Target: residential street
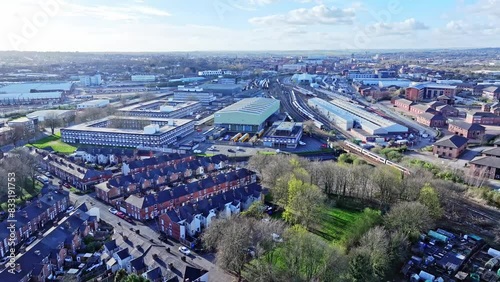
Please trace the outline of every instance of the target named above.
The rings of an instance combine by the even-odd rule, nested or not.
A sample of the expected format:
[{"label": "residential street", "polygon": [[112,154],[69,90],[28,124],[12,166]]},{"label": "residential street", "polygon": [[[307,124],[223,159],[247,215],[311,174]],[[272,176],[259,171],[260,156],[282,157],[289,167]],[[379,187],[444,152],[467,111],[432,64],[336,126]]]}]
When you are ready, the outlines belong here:
[{"label": "residential street", "polygon": [[[159,256],[165,264],[172,263],[177,270],[183,272],[186,264],[205,269],[209,271],[209,281],[233,281],[235,278],[225,272],[210,261],[199,255],[192,252],[192,255],[188,256],[186,262],[181,261],[182,254],[178,250],[181,244],[169,240],[168,244],[158,240],[159,233],[153,230],[149,227],[141,222],[135,221],[136,224],[131,224],[120,218],[110,213],[108,210],[110,206],[106,205],[95,198],[95,193],[84,195],[76,195],[70,192],[70,200],[76,206],[86,202],[89,208],[96,207],[100,209],[100,219],[114,226],[115,230],[115,237],[124,235],[130,238],[142,239],[143,243],[141,242],[143,249],[147,249],[148,245],[170,247],[171,250],[170,255],[166,250]],[[57,186],[58,178],[53,178],[53,184]],[[135,230],[140,230],[140,235],[135,234]],[[211,257],[210,254],[205,257]]]}]

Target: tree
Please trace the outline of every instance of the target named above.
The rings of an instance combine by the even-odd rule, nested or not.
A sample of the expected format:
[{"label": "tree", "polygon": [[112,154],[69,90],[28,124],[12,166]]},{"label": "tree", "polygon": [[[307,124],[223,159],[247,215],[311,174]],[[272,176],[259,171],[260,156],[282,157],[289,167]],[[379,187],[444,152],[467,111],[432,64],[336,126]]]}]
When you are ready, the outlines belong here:
[{"label": "tree", "polygon": [[389,267],[390,262],[389,249],[389,235],[385,229],[379,226],[371,228],[368,232],[364,234],[360,241],[360,246],[359,248],[368,250],[370,257],[370,262],[369,267],[371,267],[371,273],[380,280],[385,276],[385,273]]},{"label": "tree", "polygon": [[385,226],[390,230],[398,231],[412,239],[417,238],[420,233],[430,229],[433,225],[433,221],[430,215],[427,207],[418,202],[401,202],[392,207],[390,211],[384,217]]},{"label": "tree", "polygon": [[253,218],[260,219],[264,218],[264,214],[265,208],[264,204],[260,201],[255,201],[257,202],[252,203],[250,207],[246,210],[241,213],[244,216],[252,217]]},{"label": "tree", "polygon": [[393,168],[384,166],[380,166],[375,168],[375,170],[372,175],[372,180],[375,185],[379,190],[380,196],[380,200],[382,205],[387,205],[393,203],[395,200],[395,196],[397,196],[402,182],[401,172]]},{"label": "tree", "polygon": [[352,224],[350,226],[343,240],[343,245],[349,250],[356,245],[365,233],[373,227],[381,223],[382,223],[382,217],[381,212],[373,209],[365,208],[362,215]]},{"label": "tree", "polygon": [[130,274],[123,280],[121,281],[126,282],[147,282],[150,281],[146,278],[142,276],[140,276],[136,274]]},{"label": "tree", "polygon": [[125,280],[125,277],[126,279],[128,275],[126,270],[124,269],[120,269],[116,274],[114,280],[114,282],[121,282]]},{"label": "tree", "polygon": [[365,249],[357,248],[350,253],[349,267],[348,271],[350,280],[355,282],[374,281],[378,281],[374,279],[374,275],[371,268],[366,266],[370,265],[370,256],[369,251]]},{"label": "tree", "polygon": [[45,118],[43,122],[44,126],[50,128],[51,130],[51,134],[54,135],[54,131],[56,127],[62,126],[62,120],[54,113],[49,113],[49,114],[45,116]]},{"label": "tree", "polygon": [[317,220],[317,216],[319,213],[325,198],[320,189],[315,185],[304,182],[293,175],[288,184],[288,201],[283,216],[287,221],[300,224],[307,228],[311,227]]},{"label": "tree", "polygon": [[431,216],[435,219],[439,219],[442,216],[443,212],[440,203],[438,195],[436,191],[433,187],[431,187],[429,183],[426,183],[422,189],[420,190],[419,201],[421,203],[427,207]]}]

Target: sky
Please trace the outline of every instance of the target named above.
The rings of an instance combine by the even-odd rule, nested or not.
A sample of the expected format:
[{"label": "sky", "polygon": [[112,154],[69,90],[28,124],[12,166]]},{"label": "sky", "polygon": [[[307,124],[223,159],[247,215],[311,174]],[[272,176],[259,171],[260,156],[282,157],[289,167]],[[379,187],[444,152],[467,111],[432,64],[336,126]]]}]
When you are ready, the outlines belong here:
[{"label": "sky", "polygon": [[0,0],[0,50],[37,51],[122,52],[208,51],[321,50],[410,49],[500,47],[500,0],[369,0],[363,1],[325,0],[16,0]]}]

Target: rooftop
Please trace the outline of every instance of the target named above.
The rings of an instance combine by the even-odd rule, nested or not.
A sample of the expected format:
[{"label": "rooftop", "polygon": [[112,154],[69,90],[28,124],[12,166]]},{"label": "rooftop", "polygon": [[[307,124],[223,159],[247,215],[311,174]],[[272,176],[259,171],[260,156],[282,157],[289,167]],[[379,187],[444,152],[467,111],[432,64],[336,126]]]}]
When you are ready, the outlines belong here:
[{"label": "rooftop", "polygon": [[[140,112],[168,112],[180,109],[194,105],[200,102],[195,101],[189,101],[185,102],[170,100],[160,99],[162,100],[154,100],[142,103],[132,105],[121,108],[118,110],[121,112],[142,111]],[[162,110],[162,106],[164,107]]]},{"label": "rooftop", "polygon": [[102,127],[97,127],[101,124],[109,122],[112,120],[129,120],[134,121],[143,120],[152,124],[162,124],[159,129],[159,131],[152,134],[162,134],[169,131],[174,130],[178,127],[186,124],[193,121],[190,119],[180,119],[158,118],[143,118],[124,116],[108,116],[108,117],[98,120],[84,123],[64,128],[63,130],[89,131],[94,132],[99,132],[108,133],[106,132],[119,133],[137,134],[146,135],[153,135],[144,133],[143,128],[133,129],[122,128]]},{"label": "rooftop", "polygon": [[93,100],[85,101],[79,104],[82,105],[98,105],[104,102],[109,102],[109,100],[105,99],[95,99],[97,100]]},{"label": "rooftop", "polygon": [[445,147],[458,148],[466,144],[467,144],[468,140],[467,138],[457,135],[452,135],[443,138],[435,142],[434,145],[441,146]]},{"label": "rooftop", "polygon": [[449,124],[452,125],[453,125],[465,130],[485,130],[485,127],[479,124],[473,123],[469,123],[461,121],[454,121]]},{"label": "rooftop", "polygon": [[59,82],[55,83],[43,82],[33,82],[31,83],[17,83],[7,84],[4,86],[0,86],[0,94],[21,93],[29,93],[39,91],[55,92],[58,91],[69,91],[74,83],[70,82]]}]

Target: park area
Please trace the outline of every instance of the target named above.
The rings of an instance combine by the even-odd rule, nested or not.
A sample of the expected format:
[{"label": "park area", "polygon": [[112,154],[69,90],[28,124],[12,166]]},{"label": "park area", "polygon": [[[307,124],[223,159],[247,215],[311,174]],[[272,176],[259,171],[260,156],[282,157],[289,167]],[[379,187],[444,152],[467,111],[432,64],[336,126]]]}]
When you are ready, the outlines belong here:
[{"label": "park area", "polygon": [[41,149],[46,149],[50,147],[53,151],[65,154],[69,154],[73,153],[76,149],[76,147],[70,145],[65,143],[60,140],[61,139],[60,134],[54,134],[56,135],[51,135],[41,139],[26,146],[32,146]]}]

